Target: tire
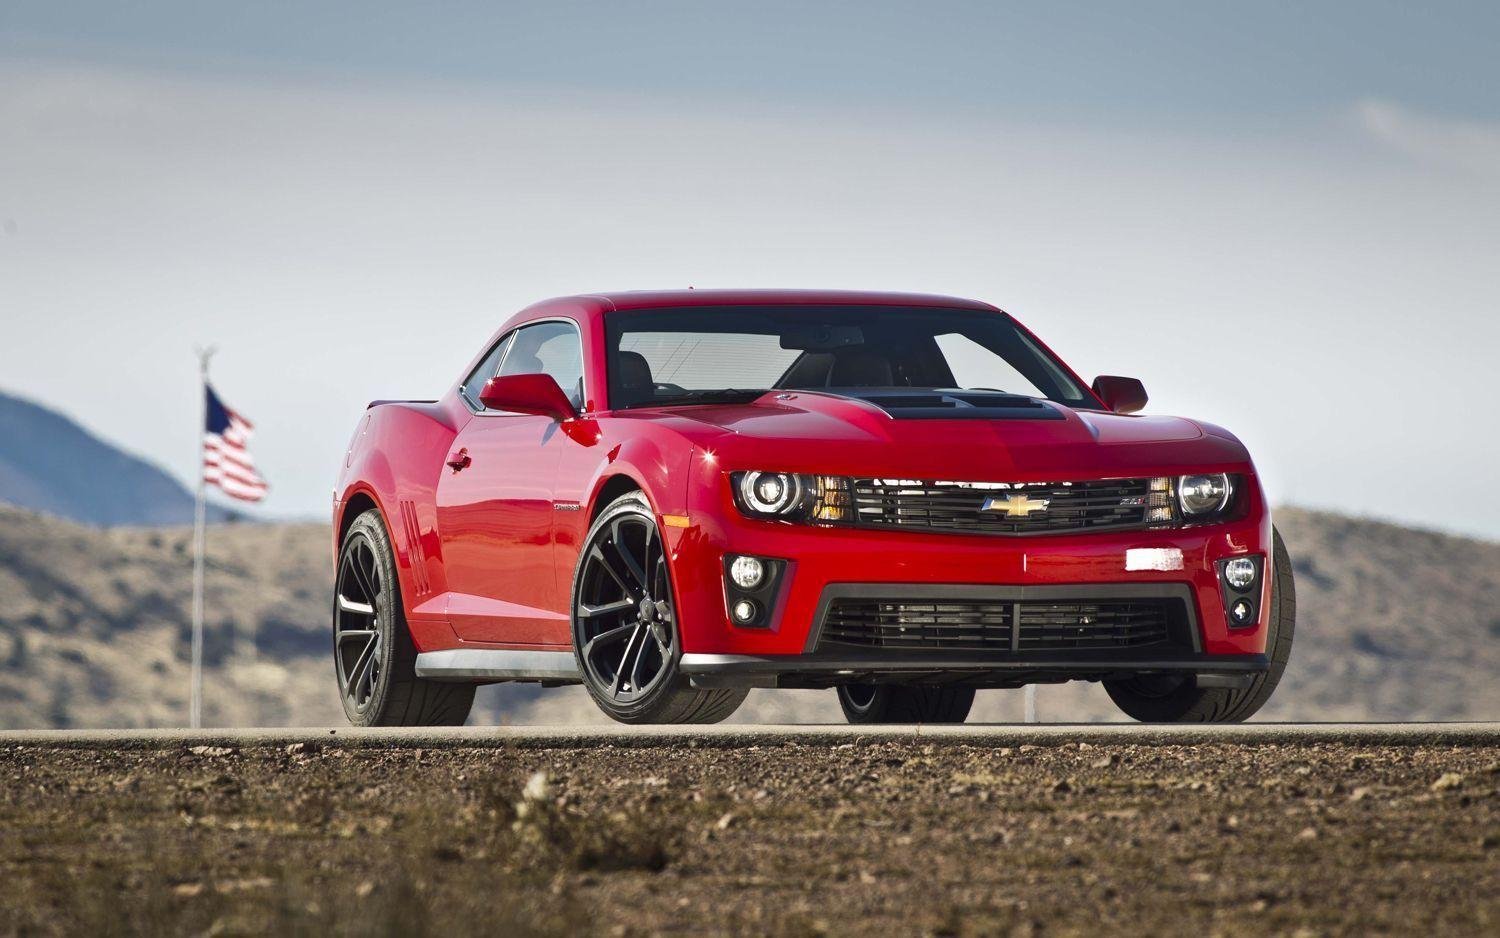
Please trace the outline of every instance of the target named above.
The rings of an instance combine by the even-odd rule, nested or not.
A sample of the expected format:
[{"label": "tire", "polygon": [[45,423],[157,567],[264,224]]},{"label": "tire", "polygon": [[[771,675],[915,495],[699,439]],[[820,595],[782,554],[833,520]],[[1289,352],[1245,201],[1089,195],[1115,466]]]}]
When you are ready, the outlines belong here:
[{"label": "tire", "polygon": [[[600,709],[612,719],[626,724],[706,724],[720,722],[733,714],[749,693],[745,688],[693,689],[679,670],[681,644],[670,571],[656,519],[644,497],[639,492],[626,494],[610,503],[591,525],[575,568],[570,603],[574,653],[586,690]],[[618,666],[612,666],[615,652],[621,652]],[[636,566],[631,569],[626,555],[634,559]]]},{"label": "tire", "polygon": [[[372,509],[356,517],[340,546],[336,575],[333,617],[335,673],[344,710],[350,722],[357,726],[457,726],[467,722],[475,694],[475,684],[426,681],[415,674],[416,651],[407,628],[389,536],[377,510]],[[366,680],[360,658],[367,647],[373,673]]]},{"label": "tire", "polygon": [[854,724],[926,723],[964,723],[975,698],[975,688],[938,685],[891,685],[855,684],[836,687],[840,705],[848,722]]},{"label": "tire", "polygon": [[1144,676],[1118,681],[1103,681],[1108,696],[1128,715],[1141,722],[1240,722],[1253,715],[1268,701],[1281,679],[1290,657],[1295,628],[1296,600],[1295,584],[1290,558],[1279,533],[1273,530],[1272,588],[1267,620],[1267,649],[1270,665],[1267,671],[1256,674],[1251,684],[1244,688],[1198,688],[1190,677]]}]

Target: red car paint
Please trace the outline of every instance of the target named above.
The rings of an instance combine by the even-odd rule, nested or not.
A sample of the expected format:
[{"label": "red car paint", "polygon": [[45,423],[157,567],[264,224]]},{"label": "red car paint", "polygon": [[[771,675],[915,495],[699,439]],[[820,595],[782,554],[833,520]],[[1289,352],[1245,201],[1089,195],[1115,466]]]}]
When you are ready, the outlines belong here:
[{"label": "red car paint", "polygon": [[[379,509],[392,539],[408,626],[419,652],[466,648],[569,649],[571,579],[590,520],[622,483],[639,489],[650,502],[669,547],[683,653],[797,655],[804,651],[819,594],[831,582],[1023,585],[1182,583],[1195,595],[1202,650],[1207,656],[1264,654],[1266,627],[1228,628],[1214,563],[1234,555],[1271,555],[1271,517],[1246,448],[1222,428],[1181,418],[1069,409],[1063,421],[893,421],[865,402],[811,392],[769,393],[751,404],[611,410],[606,389],[604,318],[642,310],[684,306],[835,305],[923,307],[1001,312],[988,304],[948,297],[854,292],[692,290],[564,297],[536,304],[511,317],[494,336],[541,319],[575,322],[582,336],[584,401],[576,419],[514,414],[498,420],[474,416],[453,386],[436,402],[376,402],[360,422],[335,491],[335,551],[348,524],[370,506]],[[733,503],[727,474],[750,469],[856,476],[1015,482],[1165,476],[1196,472],[1232,472],[1243,478],[1242,510],[1231,521],[1178,528],[1005,538],[906,531],[823,527],[747,519]],[[790,560],[780,613],[769,629],[736,628],[725,610],[722,557],[730,551]],[[1181,570],[1126,570],[1127,549],[1178,548],[1184,558]],[[1265,610],[1270,589],[1268,576],[1257,608]]]}]

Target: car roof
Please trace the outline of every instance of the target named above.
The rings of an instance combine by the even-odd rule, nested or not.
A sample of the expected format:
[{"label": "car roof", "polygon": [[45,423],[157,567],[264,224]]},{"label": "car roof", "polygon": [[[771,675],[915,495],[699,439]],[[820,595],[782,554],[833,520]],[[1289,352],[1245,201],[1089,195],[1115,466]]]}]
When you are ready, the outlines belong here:
[{"label": "car roof", "polygon": [[1000,313],[997,307],[975,300],[931,294],[840,290],[742,289],[689,289],[606,292],[554,298],[528,306],[517,319],[567,312],[599,314],[629,310],[692,307],[738,307],[764,305],[812,306],[861,305],[973,309]]}]

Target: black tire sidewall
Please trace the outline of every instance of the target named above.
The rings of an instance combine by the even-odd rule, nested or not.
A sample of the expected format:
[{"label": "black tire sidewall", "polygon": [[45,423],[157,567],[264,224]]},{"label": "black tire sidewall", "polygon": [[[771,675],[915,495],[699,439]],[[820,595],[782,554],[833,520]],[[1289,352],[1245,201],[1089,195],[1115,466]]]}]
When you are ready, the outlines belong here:
[{"label": "black tire sidewall", "polygon": [[873,692],[869,705],[863,707],[849,697],[848,685],[840,685],[836,688],[840,705],[848,722],[852,724],[927,723],[964,723],[973,704],[975,692],[973,688],[948,685],[920,685],[882,684],[878,685],[853,685],[865,693]]},{"label": "black tire sidewall", "polygon": [[[836,689],[838,700],[842,711],[847,721],[852,724],[882,722],[889,695],[886,688],[876,685],[838,685]],[[869,702],[862,705],[852,697],[869,695]]]}]

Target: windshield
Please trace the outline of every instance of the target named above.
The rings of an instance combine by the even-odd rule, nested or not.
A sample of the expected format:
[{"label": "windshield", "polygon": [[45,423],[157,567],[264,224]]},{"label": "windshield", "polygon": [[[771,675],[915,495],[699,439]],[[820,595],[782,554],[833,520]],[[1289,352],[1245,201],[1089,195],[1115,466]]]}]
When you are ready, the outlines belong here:
[{"label": "windshield", "polygon": [[976,311],[887,307],[770,307],[696,308],[610,314],[606,319],[610,403],[617,408],[749,400],[771,389],[838,390],[871,389],[986,390],[1046,399],[1077,407],[1099,406],[1054,359],[1043,352],[1007,315]]}]

